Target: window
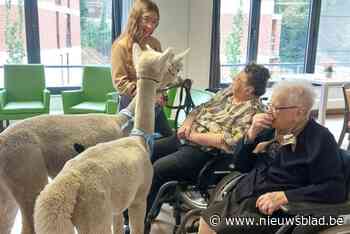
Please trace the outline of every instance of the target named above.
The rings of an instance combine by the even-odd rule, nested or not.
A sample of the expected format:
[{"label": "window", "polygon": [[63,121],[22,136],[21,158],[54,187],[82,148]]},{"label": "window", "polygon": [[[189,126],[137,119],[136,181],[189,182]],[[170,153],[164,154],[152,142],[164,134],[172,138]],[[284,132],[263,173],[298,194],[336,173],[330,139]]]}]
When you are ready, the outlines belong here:
[{"label": "window", "polygon": [[300,73],[304,72],[304,65],[307,42],[308,22],[310,4],[310,0],[262,0],[261,5],[258,50],[257,62],[266,65],[270,70],[274,76],[285,73]]},{"label": "window", "polygon": [[318,72],[325,72],[329,67],[337,73],[350,73],[350,59],[349,55],[350,51],[350,11],[348,10],[350,6],[350,1],[346,0],[323,0],[321,10],[320,23],[319,32],[315,71]]},{"label": "window", "polygon": [[10,64],[27,63],[26,53],[25,30],[24,4],[24,0],[10,1],[12,0],[7,0],[3,1],[0,1],[0,31],[2,34],[0,37],[0,64]]},{"label": "window", "polygon": [[110,64],[111,37],[111,22],[112,18],[111,14],[112,0],[66,0],[57,5],[58,1],[48,1],[38,2],[39,27],[41,54],[41,62],[47,66],[46,73],[48,87],[77,86],[81,86],[82,65],[87,64]]},{"label": "window", "polygon": [[80,36],[82,55],[82,64],[91,64],[110,63],[111,42],[112,38],[111,32],[112,18],[112,0],[80,0]]},{"label": "window", "polygon": [[246,55],[247,53],[247,46],[249,17],[250,1],[242,0],[222,0],[221,3],[220,30],[221,32],[220,50],[221,72],[221,83],[230,83],[233,77],[244,65],[247,61]]}]

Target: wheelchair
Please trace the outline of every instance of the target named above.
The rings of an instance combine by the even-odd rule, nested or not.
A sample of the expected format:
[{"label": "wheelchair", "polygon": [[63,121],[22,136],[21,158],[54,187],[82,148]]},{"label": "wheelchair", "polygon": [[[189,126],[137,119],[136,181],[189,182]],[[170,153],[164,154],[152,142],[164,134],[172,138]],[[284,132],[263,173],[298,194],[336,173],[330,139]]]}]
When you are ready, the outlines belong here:
[{"label": "wheelchair", "polygon": [[149,233],[152,221],[155,219],[162,204],[167,203],[173,207],[173,214],[175,221],[175,226],[173,231],[175,234],[182,221],[182,214],[192,210],[201,210],[206,209],[210,199],[210,195],[222,178],[234,171],[234,166],[232,162],[232,155],[222,153],[221,151],[218,151],[213,154],[213,158],[207,162],[200,172],[195,181],[170,181],[162,185],[150,210],[147,216],[145,226],[145,233]]},{"label": "wheelchair", "polygon": [[[343,161],[343,168],[346,180],[346,182],[348,197],[347,201],[337,204],[330,204],[307,202],[290,202],[287,204],[282,206],[281,210],[287,215],[297,217],[306,217],[310,216],[315,217],[333,217],[340,218],[345,222],[341,225],[336,225],[324,227],[321,231],[310,232],[304,228],[309,228],[306,226],[298,226],[299,229],[297,233],[309,233],[332,234],[350,234],[350,158],[350,151],[347,151],[340,149],[341,156]],[[234,171],[225,176],[217,185],[211,197],[210,202],[223,200],[224,197],[230,192],[234,190],[235,186],[238,182],[246,174],[242,174],[237,171]],[[197,233],[198,229],[198,223],[200,212],[204,209],[196,208],[187,212],[183,218],[181,223],[177,228],[176,234]],[[293,233],[295,226],[284,225],[279,228],[275,234],[282,234]]]},{"label": "wheelchair", "polygon": [[[222,151],[218,150],[213,153],[213,157],[201,170],[195,181],[170,181],[166,183],[161,187],[151,208],[146,218],[145,227],[145,233],[149,233],[152,221],[155,219],[162,204],[167,203],[173,207],[173,215],[175,219],[175,226],[173,231],[175,234],[183,219],[182,214],[189,211],[194,211],[206,209],[209,201],[211,200],[211,195],[215,189],[217,184],[227,175],[228,175],[235,170],[232,160],[233,155],[226,154]],[[178,106],[166,106],[169,108],[176,109],[175,125],[177,129],[177,123],[181,121],[195,106],[190,93],[191,85],[192,85],[190,80],[185,80],[183,84],[180,87],[180,101]],[[208,90],[212,92],[216,92],[219,90]],[[262,101],[266,100],[266,98],[262,98]]]}]

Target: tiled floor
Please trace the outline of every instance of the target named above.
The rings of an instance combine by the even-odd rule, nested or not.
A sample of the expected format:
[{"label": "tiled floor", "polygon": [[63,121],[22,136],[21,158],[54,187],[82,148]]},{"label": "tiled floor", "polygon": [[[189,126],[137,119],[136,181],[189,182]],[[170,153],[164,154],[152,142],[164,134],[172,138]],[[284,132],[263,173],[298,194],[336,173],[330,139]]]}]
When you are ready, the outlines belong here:
[{"label": "tiled floor", "polygon": [[[172,217],[172,211],[170,207],[166,206],[162,208],[162,210],[160,215],[157,220],[152,226],[152,234],[167,234],[172,233],[173,225],[174,225],[174,221]],[[337,140],[340,134],[342,127],[343,123],[343,119],[342,116],[331,116],[327,118],[326,125],[334,135],[336,140]],[[16,222],[13,229],[11,234],[20,234],[21,226],[21,221],[20,216],[18,213],[16,220]],[[348,139],[345,139],[342,145],[342,149],[346,147],[348,143]]]}]

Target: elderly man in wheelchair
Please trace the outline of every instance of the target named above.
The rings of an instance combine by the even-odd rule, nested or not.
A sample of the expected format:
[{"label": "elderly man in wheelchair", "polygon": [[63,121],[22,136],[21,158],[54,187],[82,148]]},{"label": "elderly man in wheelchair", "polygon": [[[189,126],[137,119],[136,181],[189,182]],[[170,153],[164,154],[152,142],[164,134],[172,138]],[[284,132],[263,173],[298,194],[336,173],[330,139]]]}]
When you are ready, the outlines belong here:
[{"label": "elderly man in wheelchair", "polygon": [[[326,228],[335,229],[331,225],[341,224],[342,220],[333,221],[340,215],[349,214],[349,203],[345,202],[347,198],[346,180],[348,176],[350,158],[347,152],[340,151],[331,133],[324,127],[316,123],[309,115],[314,102],[314,95],[312,89],[305,84],[299,83],[282,82],[274,88],[270,104],[267,113],[255,114],[252,124],[247,133],[236,146],[233,159],[236,168],[240,173],[231,173],[231,183],[227,183],[223,186],[218,186],[213,199],[208,208],[201,212],[199,234],[220,233],[317,233]],[[327,232],[330,233],[350,233],[350,227],[344,225],[341,232]]]},{"label": "elderly man in wheelchair", "polygon": [[148,219],[146,222],[146,228],[150,223],[158,214],[160,207],[157,205],[154,206],[150,215],[149,212],[161,187],[168,182],[175,181],[176,185],[180,183],[190,184],[195,185],[197,177],[204,165],[214,157],[213,154],[219,150],[223,150],[227,153],[231,153],[235,145],[248,129],[255,114],[262,111],[263,107],[260,102],[259,97],[265,93],[267,82],[270,76],[269,72],[265,67],[255,64],[248,64],[237,76],[230,87],[218,92],[212,99],[196,108],[189,114],[183,124],[173,136],[156,141],[154,148],[154,152],[151,159],[154,167],[154,177],[148,199],[147,208]]}]

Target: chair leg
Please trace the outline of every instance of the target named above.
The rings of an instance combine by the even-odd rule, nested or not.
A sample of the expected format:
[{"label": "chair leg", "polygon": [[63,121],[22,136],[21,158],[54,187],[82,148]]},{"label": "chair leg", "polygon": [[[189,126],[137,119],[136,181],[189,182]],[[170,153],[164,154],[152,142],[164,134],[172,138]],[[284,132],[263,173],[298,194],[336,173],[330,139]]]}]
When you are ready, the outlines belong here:
[{"label": "chair leg", "polygon": [[0,122],[1,122],[0,125],[0,132],[1,132],[5,129],[4,122],[2,119]]},{"label": "chair leg", "polygon": [[181,203],[179,199],[178,198],[177,196],[173,209],[174,209],[173,213],[175,220],[175,224],[173,232],[174,234],[178,231],[177,230],[181,224],[181,211],[182,211],[181,207]]},{"label": "chair leg", "polygon": [[343,141],[347,128],[347,123],[344,121],[343,127],[339,138],[338,141],[338,146],[341,147]]},{"label": "chair leg", "polygon": [[178,181],[170,181],[162,185],[147,215],[145,223],[145,232],[143,233],[147,234],[150,232],[152,223],[156,217],[158,213],[157,211],[161,206],[163,203],[162,196],[167,192],[168,188],[172,187],[176,187],[179,183]]}]

